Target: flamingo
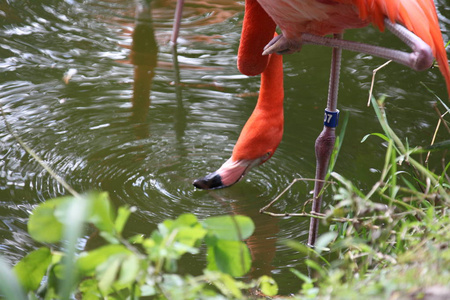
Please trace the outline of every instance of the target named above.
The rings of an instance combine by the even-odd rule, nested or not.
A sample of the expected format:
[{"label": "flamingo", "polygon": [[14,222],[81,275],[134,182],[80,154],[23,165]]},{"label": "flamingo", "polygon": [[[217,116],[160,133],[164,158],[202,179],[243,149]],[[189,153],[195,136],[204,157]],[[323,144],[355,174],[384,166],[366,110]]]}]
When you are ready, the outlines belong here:
[{"label": "flamingo", "polygon": [[256,106],[248,120],[244,126],[233,150],[232,156],[215,172],[194,181],[194,186],[201,189],[213,189],[227,187],[239,181],[250,169],[267,161],[274,153],[282,139],[284,122],[283,111],[284,90],[283,87],[283,72],[282,57],[279,55],[271,54],[267,65],[261,75],[261,81],[260,92]]},{"label": "flamingo", "polygon": [[[335,140],[335,130],[338,118],[337,102],[341,55],[342,49],[366,53],[394,61],[419,71],[429,68],[433,63],[433,57],[437,60],[439,68],[444,78],[450,97],[450,73],[443,41],[433,0],[247,0],[246,4],[242,35],[238,56],[238,67],[241,72],[248,75],[255,75],[262,72],[261,92],[258,101],[257,107],[245,125],[231,156],[217,171],[194,181],[194,187],[205,189],[222,188],[232,185],[241,179],[251,168],[264,162],[272,156],[281,138],[282,129],[274,131],[272,138],[268,137],[272,132],[273,124],[282,123],[283,113],[274,113],[280,120],[276,120],[260,117],[270,113],[259,113],[260,108],[276,112],[282,104],[276,94],[267,92],[267,88],[275,89],[280,92],[281,79],[269,75],[272,70],[271,62],[275,53],[286,54],[300,51],[303,44],[315,44],[333,47],[332,61],[327,106],[325,113],[324,127],[316,141],[316,179],[313,202],[312,213],[320,212],[321,202],[320,193],[327,170],[331,153]],[[366,27],[372,23],[382,31],[386,28],[398,37],[411,48],[412,53],[360,43],[342,40],[342,34],[346,29]],[[282,34],[274,37],[264,48],[261,55],[257,50],[262,41],[273,34],[272,28],[274,23],[280,28]],[[312,217],[310,225],[309,245],[314,246],[318,231],[318,220]],[[269,63],[262,56],[271,55]],[[264,97],[273,95],[275,100],[269,100]],[[332,33],[334,38],[324,37]],[[267,82],[271,77],[275,82]]]},{"label": "flamingo", "polygon": [[276,54],[263,55],[264,47],[274,36],[276,25],[259,4],[256,0],[247,0],[245,4],[245,12],[237,62],[238,68],[241,73],[251,76],[261,74],[261,80],[260,91],[256,106],[243,128],[239,137],[233,149],[232,156],[216,171],[194,181],[194,186],[201,189],[217,189],[230,186],[241,180],[250,169],[263,163],[272,157],[282,138],[284,121],[283,106],[284,93],[282,57]]}]

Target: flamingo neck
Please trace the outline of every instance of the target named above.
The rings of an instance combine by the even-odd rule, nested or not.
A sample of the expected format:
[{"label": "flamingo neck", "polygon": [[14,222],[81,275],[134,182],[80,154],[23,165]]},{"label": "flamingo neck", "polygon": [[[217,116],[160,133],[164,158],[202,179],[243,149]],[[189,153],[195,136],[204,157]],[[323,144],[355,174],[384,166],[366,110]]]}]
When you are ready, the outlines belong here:
[{"label": "flamingo neck", "polygon": [[282,55],[272,54],[269,59],[268,65],[262,74],[261,79],[261,83],[260,92],[257,104],[255,110],[258,109],[282,112],[283,110],[284,89],[283,82],[283,68]]},{"label": "flamingo neck", "polygon": [[261,164],[272,156],[279,144],[282,138],[284,118],[283,111],[283,102],[284,94],[282,57],[276,54],[271,54],[268,65],[262,74],[260,93],[257,104],[252,114],[246,123],[233,150],[232,161],[243,160],[257,160],[257,164]]}]

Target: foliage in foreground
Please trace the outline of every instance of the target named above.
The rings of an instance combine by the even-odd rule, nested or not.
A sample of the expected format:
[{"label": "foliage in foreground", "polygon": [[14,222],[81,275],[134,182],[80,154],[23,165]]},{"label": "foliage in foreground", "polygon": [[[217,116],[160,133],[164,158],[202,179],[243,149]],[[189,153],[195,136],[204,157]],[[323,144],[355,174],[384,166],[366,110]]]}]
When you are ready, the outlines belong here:
[{"label": "foliage in foreground", "polygon": [[[175,220],[164,220],[149,237],[138,235],[126,240],[120,235],[132,210],[122,206],[115,217],[107,193],[94,193],[81,197],[68,197],[53,199],[41,204],[33,211],[28,224],[28,231],[35,240],[44,243],[52,243],[63,242],[64,252],[47,247],[40,248],[27,255],[14,268],[15,277],[6,265],[0,272],[1,282],[0,289],[7,299],[25,299],[28,292],[28,299],[42,298],[47,299],[68,299],[74,296],[83,299],[136,299],[146,296],[152,296],[156,299],[220,299],[241,298],[243,289],[258,287],[268,294],[277,294],[277,288],[272,279],[266,276],[249,283],[237,281],[232,277],[242,276],[249,271],[251,260],[249,250],[242,240],[247,238],[253,233],[254,225],[250,218],[243,216],[224,216],[210,217],[200,222],[193,214],[183,214]],[[177,275],[177,262],[186,253],[197,254],[202,241],[206,243],[208,254],[208,267],[201,276]],[[105,241],[105,245],[91,250],[83,250],[76,254],[79,238],[83,236],[82,230],[86,223],[92,224],[99,230],[99,234]]]}]

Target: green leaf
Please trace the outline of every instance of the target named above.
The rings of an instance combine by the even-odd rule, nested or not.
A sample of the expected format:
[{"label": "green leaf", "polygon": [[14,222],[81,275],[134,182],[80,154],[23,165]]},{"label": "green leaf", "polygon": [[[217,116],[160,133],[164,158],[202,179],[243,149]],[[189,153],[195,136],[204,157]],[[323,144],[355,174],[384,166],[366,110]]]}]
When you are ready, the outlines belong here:
[{"label": "green leaf", "polygon": [[189,214],[184,214],[180,215],[177,219],[174,220],[170,219],[166,220],[159,224],[158,223],[158,228],[161,235],[163,236],[167,235],[172,231],[179,228],[186,227],[193,227],[199,224],[197,217],[195,215],[188,213]]},{"label": "green leaf", "polygon": [[295,269],[292,268],[288,269],[300,279],[304,281],[306,283],[311,283],[314,281],[309,277],[307,276]]},{"label": "green leaf", "polygon": [[197,227],[180,228],[176,236],[176,241],[190,247],[192,247],[200,240],[206,235],[206,230],[201,227],[201,225],[195,226]]},{"label": "green leaf", "polygon": [[141,296],[144,297],[153,296],[157,294],[157,292],[154,286],[155,285],[151,285],[145,284],[140,287]]},{"label": "green leaf", "polygon": [[368,134],[364,136],[360,142],[360,143],[364,143],[369,136],[370,138],[370,134]]},{"label": "green leaf", "polygon": [[237,241],[246,239],[251,236],[254,230],[254,224],[250,217],[239,215],[233,216],[222,216],[210,217],[204,220],[203,223],[204,227],[212,234],[216,235],[220,239],[224,240]]},{"label": "green leaf", "polygon": [[12,299],[23,300],[27,299],[24,291],[19,284],[18,280],[9,265],[5,262],[0,255],[0,294],[6,299]]},{"label": "green leaf", "polygon": [[83,300],[97,300],[102,298],[102,294],[100,292],[98,288],[98,283],[96,279],[85,279],[87,280],[82,281],[79,286],[79,291],[81,292]]},{"label": "green leaf", "polygon": [[94,270],[100,265],[104,263],[110,256],[121,253],[124,254],[128,254],[133,253],[122,245],[116,245],[107,245],[94,250],[89,252],[85,252],[81,254],[77,262],[78,267],[81,273],[87,276],[93,275]]},{"label": "green leaf", "polygon": [[221,293],[229,299],[242,299],[242,293],[238,286],[238,282],[228,274],[206,270],[204,271],[208,281],[215,285]]},{"label": "green leaf", "polygon": [[100,193],[91,193],[87,195],[91,206],[91,212],[87,220],[95,226],[101,231],[105,232],[111,235],[115,235],[115,226],[113,221],[114,219],[114,213],[111,206],[108,194],[109,193],[104,192]]},{"label": "green leaf", "polygon": [[123,259],[123,254],[117,254],[112,256],[111,256],[102,264],[97,268],[97,276],[99,283],[98,285],[100,290],[104,293],[107,293],[111,287],[119,271],[121,263]]},{"label": "green leaf", "polygon": [[319,256],[319,255],[315,250],[308,246],[299,242],[292,240],[286,240],[282,243],[289,247],[299,252],[300,253],[305,255],[308,256],[312,255],[313,256]]},{"label": "green leaf", "polygon": [[[183,214],[175,220],[166,220],[162,223],[158,225],[159,232],[153,232],[152,237],[157,244],[164,241],[166,245],[166,239],[172,240],[172,244],[174,244],[180,243],[186,246],[180,246],[180,249],[188,247],[192,247],[201,239],[206,235],[206,231],[201,225],[198,221],[195,215],[191,214]],[[186,251],[182,249],[181,253],[185,253]]]},{"label": "green leaf", "polygon": [[221,279],[221,283],[223,283],[226,288],[228,293],[226,294],[231,294],[234,298],[238,298],[238,299],[242,297],[242,294],[235,280],[230,276],[226,274],[222,274]]},{"label": "green leaf", "polygon": [[198,247],[202,238],[206,235],[206,231],[200,224],[195,216],[191,214],[183,214],[175,220],[166,220],[162,223],[158,224],[158,230],[153,231],[150,239],[143,240],[142,243],[149,257],[152,261],[157,263],[157,270],[163,265],[166,271],[174,272],[178,266],[176,262],[184,253],[190,253],[194,254],[198,253]]},{"label": "green leaf", "polygon": [[207,266],[207,270],[213,271],[217,271],[219,270],[217,266],[214,252],[215,248],[212,246],[208,246],[207,249],[207,260],[208,264]]},{"label": "green leaf", "polygon": [[50,250],[47,248],[40,248],[30,253],[22,259],[19,263],[15,265],[14,270],[21,284],[26,290],[30,291],[35,291],[39,286],[52,260],[52,256]]},{"label": "green leaf", "polygon": [[77,283],[78,275],[76,271],[75,265],[78,249],[77,251],[78,240],[82,237],[86,216],[89,215],[90,209],[88,200],[84,197],[76,197],[56,207],[55,215],[64,226],[64,238],[66,242],[65,249],[65,254],[62,260],[64,266],[63,270],[64,272],[63,279],[59,281],[58,297],[62,299],[68,299],[73,291],[74,287]]},{"label": "green leaf", "polygon": [[251,266],[251,258],[249,250],[244,242],[236,241],[218,240],[216,244],[213,247],[215,264],[219,270],[223,272],[231,275],[235,277],[242,276],[248,272]]},{"label": "green leaf", "polygon": [[135,281],[137,277],[137,275],[140,269],[140,261],[138,257],[134,254],[132,253],[126,257],[123,261],[121,266],[120,275],[118,279],[118,282],[122,284],[129,284]]},{"label": "green leaf", "polygon": [[116,218],[114,226],[116,231],[120,236],[122,232],[131,213],[132,213],[131,209],[125,206],[119,207],[118,214]]},{"label": "green leaf", "polygon": [[322,266],[321,266],[316,262],[309,259],[307,259],[306,261],[305,259],[305,264],[311,268],[317,271],[321,276],[321,277],[325,277],[326,276],[326,272]]},{"label": "green leaf", "polygon": [[389,139],[386,135],[379,133],[373,133],[369,134],[363,137],[362,141],[361,139],[361,143],[362,143],[367,140],[368,137],[371,136],[376,136],[386,141],[389,141]]},{"label": "green leaf", "polygon": [[199,223],[197,218],[195,215],[191,214],[182,214],[175,220],[173,224],[175,227],[179,227],[184,226],[191,227],[196,225]]},{"label": "green leaf", "polygon": [[39,242],[50,243],[54,243],[60,241],[63,235],[63,224],[59,221],[55,215],[55,211],[57,207],[63,203],[67,202],[73,197],[62,197],[60,198],[53,199],[45,202],[36,207],[33,211],[28,222],[28,231],[32,238]]},{"label": "green leaf", "polygon": [[278,286],[274,279],[266,275],[262,275],[258,280],[260,288],[263,294],[267,295],[268,296],[273,296],[277,295],[278,291]]},{"label": "green leaf", "polygon": [[337,233],[335,232],[328,232],[323,234],[317,239],[317,240],[314,246],[314,247],[318,254],[321,254],[325,249],[325,251],[329,251],[329,248],[326,247],[337,237]]},{"label": "green leaf", "polygon": [[128,237],[128,241],[132,244],[143,244],[145,239],[144,237],[145,236],[141,234],[137,234],[133,236],[129,238]]}]

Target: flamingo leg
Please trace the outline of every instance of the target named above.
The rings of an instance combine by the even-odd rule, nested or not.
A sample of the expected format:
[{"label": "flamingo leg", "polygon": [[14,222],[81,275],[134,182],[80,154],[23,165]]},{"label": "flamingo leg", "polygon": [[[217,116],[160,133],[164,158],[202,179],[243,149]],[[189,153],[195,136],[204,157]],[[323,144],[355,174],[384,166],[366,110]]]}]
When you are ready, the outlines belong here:
[{"label": "flamingo leg", "polygon": [[386,28],[402,40],[407,45],[411,48],[412,52],[407,52],[356,42],[303,33],[300,41],[295,41],[289,40],[280,35],[273,39],[266,47],[263,53],[264,55],[276,52],[280,54],[292,53],[300,50],[303,44],[311,44],[342,48],[342,49],[369,54],[397,62],[418,71],[422,71],[431,67],[434,58],[430,46],[417,36],[406,28],[399,24],[395,24],[386,19],[385,22]]},{"label": "flamingo leg", "polygon": [[174,46],[177,42],[178,37],[179,33],[182,14],[184,4],[184,0],[177,0],[177,3],[175,11],[173,27],[172,32],[171,41]]},{"label": "flamingo leg", "polygon": [[[337,110],[337,106],[339,82],[340,68],[341,64],[342,48],[333,48],[332,53],[332,57],[328,96],[327,107],[325,111],[324,126],[322,131],[316,140],[315,146],[316,160],[316,168],[314,194],[312,208],[312,214],[316,213],[320,213],[322,200],[322,189],[324,184],[324,180],[327,173],[330,159],[336,138],[335,133],[339,111]],[[314,246],[318,235],[319,221],[315,218],[311,218],[309,232],[308,245]],[[335,34],[334,37],[337,41],[342,39],[342,34]]]}]

